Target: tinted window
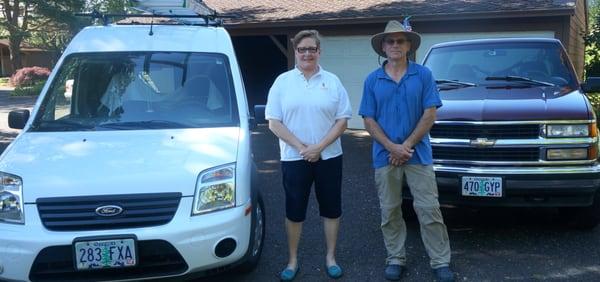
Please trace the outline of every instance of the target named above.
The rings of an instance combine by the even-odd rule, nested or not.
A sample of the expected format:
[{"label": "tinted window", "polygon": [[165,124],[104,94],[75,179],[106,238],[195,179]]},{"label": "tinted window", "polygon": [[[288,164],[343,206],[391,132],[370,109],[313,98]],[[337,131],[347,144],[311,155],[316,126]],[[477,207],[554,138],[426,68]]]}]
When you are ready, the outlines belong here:
[{"label": "tinted window", "polygon": [[432,49],[424,64],[431,69],[436,79],[443,79],[456,80],[484,85],[490,83],[484,79],[491,76],[520,76],[563,86],[570,86],[574,89],[576,81],[567,56],[560,45],[552,43],[516,43],[476,44],[472,44],[460,46],[444,47]]},{"label": "tinted window", "polygon": [[47,131],[109,130],[181,128],[235,126],[240,124],[228,60],[225,56],[217,54],[190,53],[136,52],[134,53],[99,53],[70,55],[65,60],[57,74],[34,122],[32,130]]}]

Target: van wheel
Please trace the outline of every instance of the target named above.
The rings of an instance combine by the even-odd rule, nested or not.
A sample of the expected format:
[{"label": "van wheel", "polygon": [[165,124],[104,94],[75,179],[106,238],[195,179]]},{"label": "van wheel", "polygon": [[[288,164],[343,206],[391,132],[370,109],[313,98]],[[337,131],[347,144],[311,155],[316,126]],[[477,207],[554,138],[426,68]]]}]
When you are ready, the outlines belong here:
[{"label": "van wheel", "polygon": [[246,273],[250,272],[254,270],[258,264],[262,251],[264,242],[266,221],[265,220],[265,216],[264,203],[262,197],[260,193],[257,193],[258,197],[256,203],[253,208],[252,213],[252,221],[251,228],[250,245],[247,252],[245,257],[245,261],[237,268],[238,272],[242,273]]},{"label": "van wheel", "polygon": [[401,209],[402,209],[403,217],[406,221],[412,221],[410,222],[417,220],[417,216],[413,206],[413,200],[405,199],[403,199]]},{"label": "van wheel", "polygon": [[576,207],[560,208],[559,211],[565,219],[569,225],[574,227],[578,229],[583,229],[587,230],[595,228],[600,222],[600,189],[595,194],[593,202],[591,206],[585,207]]}]

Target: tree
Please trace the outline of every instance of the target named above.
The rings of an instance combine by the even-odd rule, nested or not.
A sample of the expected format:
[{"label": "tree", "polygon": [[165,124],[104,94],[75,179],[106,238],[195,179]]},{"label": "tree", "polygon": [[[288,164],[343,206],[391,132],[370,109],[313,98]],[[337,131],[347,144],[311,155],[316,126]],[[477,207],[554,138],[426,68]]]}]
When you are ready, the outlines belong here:
[{"label": "tree", "polygon": [[3,31],[1,36],[9,39],[10,60],[14,70],[20,69],[22,65],[21,52],[21,45],[25,42],[31,46],[40,48],[54,52],[58,56],[77,31],[84,26],[91,24],[90,19],[76,17],[75,13],[89,12],[95,9],[103,12],[114,13],[123,13],[130,4],[130,0],[0,0],[0,27]]},{"label": "tree", "polygon": [[1,6],[3,18],[0,22],[0,26],[4,27],[8,35],[9,43],[10,59],[14,70],[22,68],[20,49],[21,44],[26,36],[29,25],[32,8],[30,1],[24,0],[2,0]]},{"label": "tree", "polygon": [[585,37],[586,49],[586,76],[600,76],[600,0],[589,0],[589,16],[590,30],[589,34]]},{"label": "tree", "polygon": [[85,0],[1,0],[0,5],[0,10],[2,18],[0,18],[0,25],[5,31],[5,37],[9,39],[9,47],[11,64],[15,70],[22,68],[21,49],[21,44],[30,38],[31,34],[45,32],[51,33],[60,30],[72,31],[71,25],[75,22],[74,18],[73,11],[80,11],[83,7]]}]

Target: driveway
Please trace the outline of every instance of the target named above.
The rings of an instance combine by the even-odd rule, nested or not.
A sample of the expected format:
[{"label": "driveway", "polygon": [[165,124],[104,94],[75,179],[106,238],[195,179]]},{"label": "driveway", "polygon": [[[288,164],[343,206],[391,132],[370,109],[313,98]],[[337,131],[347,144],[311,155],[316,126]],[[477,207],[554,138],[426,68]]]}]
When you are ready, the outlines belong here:
[{"label": "driveway", "polygon": [[[442,209],[448,229],[452,251],[452,265],[460,281],[600,281],[600,226],[590,231],[573,230],[565,223],[555,209],[463,209],[448,207]],[[379,226],[380,219],[378,199],[373,184],[373,172],[371,168],[371,138],[361,130],[347,130],[342,139],[344,153],[343,212],[338,247],[338,261],[346,273],[339,281],[384,281],[383,271],[386,254]],[[265,245],[262,258],[256,271],[246,275],[226,274],[198,281],[277,281],[279,271],[285,266],[287,259],[287,249],[284,225],[284,203],[276,138],[263,125],[253,135],[253,145],[267,211],[267,229]],[[296,281],[329,281],[323,269],[325,250],[322,226],[313,192],[302,236],[299,257],[301,268]],[[433,281],[428,258],[420,238],[418,222],[409,221],[407,242],[408,270],[401,281]]]},{"label": "driveway", "polygon": [[[600,227],[590,231],[574,230],[565,223],[554,209],[460,209],[448,207],[443,210],[451,241],[453,266],[459,281],[600,281]],[[371,168],[371,138],[360,130],[347,130],[342,139],[344,151],[343,214],[338,246],[338,261],[346,273],[339,281],[384,281],[383,272],[385,257],[385,250],[379,225],[379,205],[373,183],[373,172]],[[253,133],[253,147],[266,206],[267,224],[265,244],[262,257],[255,272],[244,275],[229,273],[197,280],[201,282],[212,281],[277,281],[279,271],[285,266],[287,258],[287,246],[284,225],[284,202],[280,171],[277,140],[264,125]],[[299,257],[301,268],[296,281],[329,281],[323,269],[325,250],[322,226],[313,192],[310,202],[301,242]],[[433,281],[427,257],[419,235],[418,222],[409,221],[407,243],[408,269],[402,281]],[[19,131],[7,129],[6,115],[11,109],[30,108],[35,101],[31,98],[10,98],[0,91],[0,135],[4,144],[8,144]]]}]

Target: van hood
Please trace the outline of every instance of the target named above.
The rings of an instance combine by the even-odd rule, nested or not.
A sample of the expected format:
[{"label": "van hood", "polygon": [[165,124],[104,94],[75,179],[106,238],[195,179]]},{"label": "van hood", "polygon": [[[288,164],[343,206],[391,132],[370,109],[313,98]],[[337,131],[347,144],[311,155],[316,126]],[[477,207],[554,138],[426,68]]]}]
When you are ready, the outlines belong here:
[{"label": "van hood", "polygon": [[23,180],[24,203],[34,203],[38,198],[53,197],[169,192],[180,192],[184,196],[189,196],[194,194],[197,177],[202,170],[236,161],[240,130],[236,128],[147,130],[71,132],[27,132],[16,139],[0,163],[0,170],[20,176]]},{"label": "van hood", "polygon": [[566,92],[557,87],[500,88],[492,88],[481,86],[451,90],[439,91],[444,104],[438,111],[436,120],[461,121],[508,121],[531,120],[586,120],[591,118],[583,94],[578,91]]}]

